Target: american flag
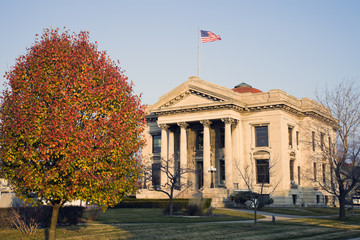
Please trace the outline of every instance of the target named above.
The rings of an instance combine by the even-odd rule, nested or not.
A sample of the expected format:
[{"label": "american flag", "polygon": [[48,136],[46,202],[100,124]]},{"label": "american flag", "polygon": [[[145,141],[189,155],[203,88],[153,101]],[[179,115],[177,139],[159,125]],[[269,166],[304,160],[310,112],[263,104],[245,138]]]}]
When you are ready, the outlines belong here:
[{"label": "american flag", "polygon": [[211,42],[219,40],[221,40],[221,37],[219,35],[215,35],[215,34],[209,31],[203,30],[201,30],[201,42],[203,43],[207,42]]}]

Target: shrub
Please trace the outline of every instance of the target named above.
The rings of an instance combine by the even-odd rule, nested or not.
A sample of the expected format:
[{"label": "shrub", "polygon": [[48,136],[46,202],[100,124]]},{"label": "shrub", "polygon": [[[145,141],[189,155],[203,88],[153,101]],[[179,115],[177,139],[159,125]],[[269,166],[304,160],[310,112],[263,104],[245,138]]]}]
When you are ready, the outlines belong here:
[{"label": "shrub", "polygon": [[101,213],[101,209],[99,208],[89,208],[85,209],[84,213],[83,218],[89,221],[94,221],[99,217]]},{"label": "shrub", "polygon": [[20,215],[19,210],[15,208],[12,208],[10,213],[10,222],[20,231],[24,234],[27,235],[34,235],[39,225],[34,219],[35,218],[26,219]]},{"label": "shrub", "polygon": [[199,205],[195,204],[189,204],[186,208],[186,215],[191,216],[198,216],[202,215],[202,210]]},{"label": "shrub", "polygon": [[[83,215],[84,211],[84,207],[76,206],[67,206],[60,208],[58,221],[58,225],[75,225],[79,222]],[[50,225],[50,220],[49,223]]]},{"label": "shrub", "polygon": [[9,221],[11,214],[11,208],[0,208],[0,228],[3,229],[7,229],[12,227],[13,226],[11,222],[12,221]]},{"label": "shrub", "polygon": [[[181,213],[181,211],[183,208],[181,204],[173,204],[173,214]],[[170,213],[170,204],[168,204],[163,210],[163,214],[165,215],[169,215]]]}]

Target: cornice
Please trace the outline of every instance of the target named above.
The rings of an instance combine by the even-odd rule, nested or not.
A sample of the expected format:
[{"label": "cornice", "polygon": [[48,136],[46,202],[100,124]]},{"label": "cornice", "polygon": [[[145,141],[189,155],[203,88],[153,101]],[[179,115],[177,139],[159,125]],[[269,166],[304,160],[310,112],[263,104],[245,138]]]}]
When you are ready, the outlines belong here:
[{"label": "cornice", "polygon": [[219,110],[224,109],[233,110],[242,113],[253,113],[261,111],[274,110],[282,110],[299,117],[311,117],[315,118],[319,120],[335,126],[337,124],[335,119],[327,117],[312,110],[302,111],[296,108],[290,106],[284,103],[278,103],[274,104],[262,105],[247,107],[242,107],[237,105],[233,103],[228,103],[230,102],[225,103],[222,101],[211,105],[208,104],[200,106],[189,106],[185,108],[184,107],[164,109],[153,109],[152,112],[159,116],[170,115],[175,114],[188,113]]}]

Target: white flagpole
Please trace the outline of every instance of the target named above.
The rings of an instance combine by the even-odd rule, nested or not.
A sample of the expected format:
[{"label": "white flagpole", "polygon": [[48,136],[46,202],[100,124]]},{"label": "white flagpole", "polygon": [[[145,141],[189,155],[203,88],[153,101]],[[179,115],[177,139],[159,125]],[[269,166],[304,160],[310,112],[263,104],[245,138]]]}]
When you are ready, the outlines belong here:
[{"label": "white flagpole", "polygon": [[198,49],[197,64],[197,77],[199,77],[199,72],[200,56],[200,38],[201,40],[200,35],[200,26],[198,29]]}]

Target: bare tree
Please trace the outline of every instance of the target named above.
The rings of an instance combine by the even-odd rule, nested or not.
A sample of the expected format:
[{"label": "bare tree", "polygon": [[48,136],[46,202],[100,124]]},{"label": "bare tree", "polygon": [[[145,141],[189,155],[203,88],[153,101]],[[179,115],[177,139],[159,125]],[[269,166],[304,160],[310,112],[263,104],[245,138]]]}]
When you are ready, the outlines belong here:
[{"label": "bare tree", "polygon": [[[246,164],[243,169],[240,164],[236,163],[236,168],[237,172],[246,185],[247,191],[247,196],[249,199],[250,203],[248,207],[252,208],[254,212],[254,227],[258,226],[257,225],[257,210],[261,209],[266,202],[271,203],[271,197],[275,191],[280,182],[278,181],[270,187],[264,186],[270,182],[270,179],[274,179],[275,173],[274,169],[277,161],[271,161],[267,159],[268,165],[266,166],[260,167],[256,170],[252,160],[250,163],[252,164]],[[256,172],[261,174],[261,176],[257,176]],[[268,196],[269,198],[265,197]]]},{"label": "bare tree", "polygon": [[[339,213],[339,219],[346,218],[345,203],[346,196],[360,183],[360,170],[359,166],[360,160],[360,88],[353,82],[347,81],[343,81],[332,89],[325,88],[322,92],[317,92],[317,98],[320,104],[329,109],[332,115],[337,121],[333,129],[323,129],[321,135],[316,141],[316,147],[318,147],[318,153],[317,158],[329,165],[328,174],[325,173],[325,165],[323,165],[323,177],[316,178],[316,174],[313,180],[318,183],[321,188],[331,194],[337,197],[340,206]],[[325,138],[328,134],[328,139]]]},{"label": "bare tree", "polygon": [[[150,190],[161,192],[165,194],[169,197],[169,215],[173,215],[173,211],[174,207],[173,203],[174,193],[175,190],[183,191],[187,189],[192,186],[191,181],[187,181],[187,174],[195,171],[185,166],[181,166],[179,161],[177,161],[173,158],[169,158],[168,160],[162,159],[153,161],[148,161],[149,165],[145,167],[145,177],[147,184],[146,188]],[[161,180],[162,176],[166,178],[166,182]]]}]

